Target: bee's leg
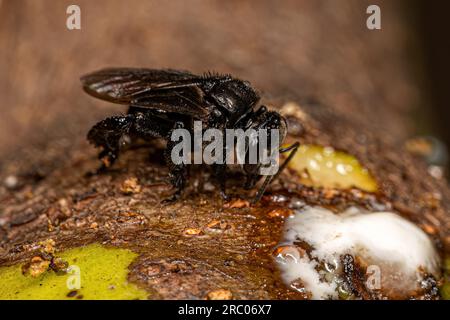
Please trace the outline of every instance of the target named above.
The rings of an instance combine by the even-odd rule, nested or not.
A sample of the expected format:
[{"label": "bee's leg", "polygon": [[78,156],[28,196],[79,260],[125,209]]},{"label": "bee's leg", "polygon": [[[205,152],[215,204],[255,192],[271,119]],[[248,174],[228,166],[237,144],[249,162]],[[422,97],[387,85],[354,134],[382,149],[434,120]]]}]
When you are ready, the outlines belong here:
[{"label": "bee's leg", "polygon": [[244,189],[249,190],[253,188],[260,179],[262,177],[259,175],[251,174],[247,174],[246,177],[246,181],[244,185]]},{"label": "bee's leg", "polygon": [[213,167],[213,171],[214,175],[218,182],[220,187],[220,193],[221,197],[225,200],[229,199],[229,197],[226,192],[226,184],[227,176],[226,172],[227,166],[224,162],[224,164],[214,164]]},{"label": "bee's leg", "polygon": [[143,139],[158,138],[166,138],[173,126],[173,122],[160,118],[153,113],[149,111],[150,112],[139,112],[130,114],[135,118],[131,132],[135,135]]},{"label": "bee's leg", "polygon": [[175,189],[175,193],[169,198],[164,200],[164,202],[171,202],[176,200],[180,197],[181,193],[184,188],[186,183],[187,173],[187,168],[185,163],[175,164],[172,160],[172,149],[179,143],[171,140],[172,132],[177,129],[184,129],[184,123],[179,121],[180,122],[176,122],[173,128],[167,136],[167,146],[165,152],[165,158],[167,165],[169,169],[169,178],[170,182]]},{"label": "bee's leg", "polygon": [[254,204],[258,202],[261,198],[265,191],[267,187],[271,182],[273,180],[277,178],[292,159],[296,153],[300,145],[300,142],[296,142],[291,145],[287,147],[279,149],[279,153],[285,153],[291,151],[289,155],[279,168],[276,174],[271,176],[269,175],[267,176],[252,202],[252,204]]},{"label": "bee's leg", "polygon": [[129,137],[129,143],[132,148],[140,148],[144,146],[148,146],[148,144],[135,144],[139,137],[147,142],[153,138],[165,138],[168,131],[173,127],[173,121],[168,121],[160,117],[161,114],[153,110],[146,108],[141,107],[134,105],[130,105],[126,114],[135,116],[135,124],[131,130],[131,134]]},{"label": "bee's leg", "polygon": [[[226,200],[230,199],[226,192],[227,171],[227,167],[228,153],[233,151],[227,149],[227,144],[226,146],[225,140],[223,144],[222,157],[222,163],[217,163],[213,164],[213,173],[215,177],[218,182],[220,189],[220,194],[222,198],[222,199]],[[222,130],[222,137],[226,137],[226,130],[224,127]]]},{"label": "bee's leg", "polygon": [[103,148],[98,157],[102,161],[102,165],[98,168],[97,173],[101,173],[107,168],[113,165],[113,163],[117,160],[120,149],[120,141],[122,137],[128,133],[134,121],[134,115],[127,115],[125,116],[115,116],[104,119],[93,126],[88,133],[87,137],[88,141],[98,147]]}]

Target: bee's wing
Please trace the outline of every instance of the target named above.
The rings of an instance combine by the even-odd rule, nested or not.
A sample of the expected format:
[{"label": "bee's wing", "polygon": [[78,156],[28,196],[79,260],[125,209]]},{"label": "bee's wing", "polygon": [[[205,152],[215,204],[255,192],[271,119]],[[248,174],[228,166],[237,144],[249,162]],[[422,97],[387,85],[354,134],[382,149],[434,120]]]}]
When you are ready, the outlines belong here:
[{"label": "bee's wing", "polygon": [[81,80],[84,90],[89,94],[100,99],[120,104],[134,105],[176,113],[190,115],[199,118],[207,117],[209,112],[204,101],[204,93],[200,86],[205,81],[201,76],[197,76],[185,71],[129,68],[108,68],[83,76]]}]

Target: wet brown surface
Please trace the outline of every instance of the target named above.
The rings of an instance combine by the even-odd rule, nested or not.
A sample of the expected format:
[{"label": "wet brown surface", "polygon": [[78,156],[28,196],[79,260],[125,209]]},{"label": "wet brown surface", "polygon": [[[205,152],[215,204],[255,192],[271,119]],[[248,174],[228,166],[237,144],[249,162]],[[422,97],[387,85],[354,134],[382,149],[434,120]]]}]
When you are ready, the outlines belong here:
[{"label": "wet brown surface", "polygon": [[[2,247],[1,264],[23,261],[35,254],[35,244],[40,240],[51,238],[55,240],[58,250],[94,242],[129,248],[142,254],[131,267],[130,280],[139,283],[153,293],[153,298],[203,298],[210,290],[224,288],[232,291],[234,298],[278,298],[288,296],[275,276],[276,271],[269,252],[277,243],[283,219],[279,217],[270,217],[269,212],[277,206],[263,208],[225,208],[216,190],[210,191],[212,187],[208,176],[198,171],[183,199],[174,204],[164,205],[159,202],[170,194],[169,187],[161,182],[165,177],[166,169],[162,164],[148,161],[148,150],[130,151],[125,155],[115,172],[89,178],[84,177],[90,166],[95,167],[97,162],[84,154],[79,161],[57,171],[36,186],[7,194],[3,193],[2,204],[4,211],[2,218]],[[142,190],[137,193],[127,194],[123,193],[123,182],[130,177],[137,177]],[[22,216],[23,208],[34,207],[37,201],[39,205],[36,213]]]},{"label": "wet brown surface", "polygon": [[[234,298],[242,299],[281,298],[300,298],[301,296],[286,290],[280,282],[271,254],[281,236],[283,221],[290,212],[285,212],[288,205],[294,208],[302,203],[318,204],[338,210],[354,204],[377,210],[394,208],[408,218],[416,222],[434,238],[439,248],[443,248],[443,239],[448,236],[448,229],[430,226],[429,215],[441,226],[449,222],[438,214],[445,210],[440,201],[432,203],[418,195],[397,192],[390,194],[387,188],[378,195],[364,193],[355,189],[347,192],[304,187],[295,183],[295,175],[285,174],[258,206],[250,207],[243,202],[223,203],[205,167],[192,170],[188,188],[181,200],[172,204],[160,203],[171,193],[170,188],[165,182],[166,168],[155,156],[161,152],[157,147],[128,150],[114,169],[104,175],[86,177],[86,173],[96,167],[95,151],[85,145],[72,148],[69,160],[37,182],[18,177],[24,185],[17,190],[2,189],[0,201],[2,210],[1,223],[2,247],[0,265],[25,261],[36,253],[36,243],[49,238],[55,240],[58,250],[94,242],[129,248],[141,254],[131,267],[130,280],[145,288],[156,298],[204,298],[209,291],[217,289],[231,290]],[[383,187],[389,183],[395,186],[397,174],[407,175],[413,182],[415,172],[407,169],[401,172],[387,170],[392,181],[375,175]],[[244,198],[252,195],[237,188],[230,187],[230,193]],[[431,188],[437,188],[436,182],[430,181]],[[231,180],[230,186],[239,182]],[[130,180],[134,181],[130,190]]]},{"label": "wet brown surface", "polygon": [[[84,20],[81,32],[67,31],[64,26],[66,2],[3,1],[0,7],[0,44],[5,50],[0,51],[0,85],[2,97],[0,127],[1,180],[16,176],[17,182],[0,186],[0,264],[4,265],[26,260],[32,256],[38,241],[53,238],[59,250],[93,242],[130,248],[141,254],[131,267],[129,278],[159,298],[203,298],[211,291],[219,289],[231,290],[233,298],[301,298],[296,294],[286,290],[280,282],[270,254],[281,237],[283,215],[268,214],[286,203],[278,202],[282,194],[310,203],[336,207],[358,204],[371,208],[393,208],[420,226],[433,237],[441,252],[448,251],[450,242],[449,220],[450,193],[445,181],[433,178],[427,171],[424,162],[403,151],[403,141],[413,133],[409,115],[426,100],[420,93],[420,84],[410,66],[414,53],[409,51],[413,43],[405,28],[402,12],[394,4],[384,3],[384,30],[378,33],[365,30],[365,2],[287,1],[282,6],[274,2],[172,2],[168,3],[103,1],[79,1]],[[125,66],[170,67],[202,72],[208,69],[231,73],[252,82],[263,93],[263,102],[280,108],[286,101],[297,101],[305,117],[300,121],[291,118],[292,140],[334,147],[354,155],[370,170],[381,186],[380,195],[367,195],[355,190],[343,193],[307,188],[297,184],[293,175],[286,174],[280,183],[272,185],[272,197],[268,196],[261,207],[225,208],[206,170],[194,170],[184,197],[178,203],[163,205],[159,202],[171,192],[165,184],[166,170],[155,147],[127,151],[114,169],[105,175],[85,177],[86,173],[97,167],[96,152],[84,139],[89,127],[106,115],[123,112],[120,106],[112,106],[88,97],[81,91],[78,76],[102,66]],[[141,187],[139,192],[123,192],[123,182],[134,176]],[[247,195],[237,188],[235,194]]]}]

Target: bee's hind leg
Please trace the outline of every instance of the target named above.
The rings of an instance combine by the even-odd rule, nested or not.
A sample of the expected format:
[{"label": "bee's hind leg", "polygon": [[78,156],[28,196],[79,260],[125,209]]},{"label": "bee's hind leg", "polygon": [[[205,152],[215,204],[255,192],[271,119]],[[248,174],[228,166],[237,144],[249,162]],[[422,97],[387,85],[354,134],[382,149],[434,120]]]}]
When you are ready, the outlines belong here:
[{"label": "bee's hind leg", "polygon": [[88,141],[97,147],[101,147],[103,150],[99,153],[98,157],[102,162],[101,166],[97,169],[96,173],[100,173],[112,166],[117,159],[119,154],[121,141],[122,137],[128,134],[133,124],[135,119],[134,115],[126,115],[124,116],[117,116],[109,117],[99,122],[92,127],[88,133],[87,137]]}]

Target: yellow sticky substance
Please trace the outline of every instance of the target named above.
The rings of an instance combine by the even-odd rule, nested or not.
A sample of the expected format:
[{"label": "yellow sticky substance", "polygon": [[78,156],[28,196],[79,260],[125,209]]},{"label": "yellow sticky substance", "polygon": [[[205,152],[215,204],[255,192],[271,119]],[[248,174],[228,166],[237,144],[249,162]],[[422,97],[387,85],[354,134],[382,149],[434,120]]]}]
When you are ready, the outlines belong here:
[{"label": "yellow sticky substance", "polygon": [[450,300],[450,257],[447,257],[445,260],[444,271],[444,283],[440,289],[440,291],[442,299],[446,300]]},{"label": "yellow sticky substance", "polygon": [[[95,243],[87,246],[72,249],[56,254],[68,262],[70,266],[75,266],[69,274],[57,275],[52,271],[48,271],[36,278],[29,276],[24,276],[21,271],[21,264],[7,267],[0,267],[0,299],[72,299],[147,299],[148,293],[144,290],[140,289],[135,285],[127,282],[128,267],[138,254],[126,249],[108,248]],[[77,270],[79,270],[80,289],[76,290],[73,286],[77,283]]]},{"label": "yellow sticky substance", "polygon": [[377,183],[366,168],[362,167],[358,160],[354,157],[344,152],[337,151],[330,147],[324,147],[316,145],[301,145],[295,156],[289,164],[289,167],[295,170],[299,173],[301,182],[306,185],[317,187],[335,188],[344,189],[355,187],[368,192],[375,192],[377,189]]}]

